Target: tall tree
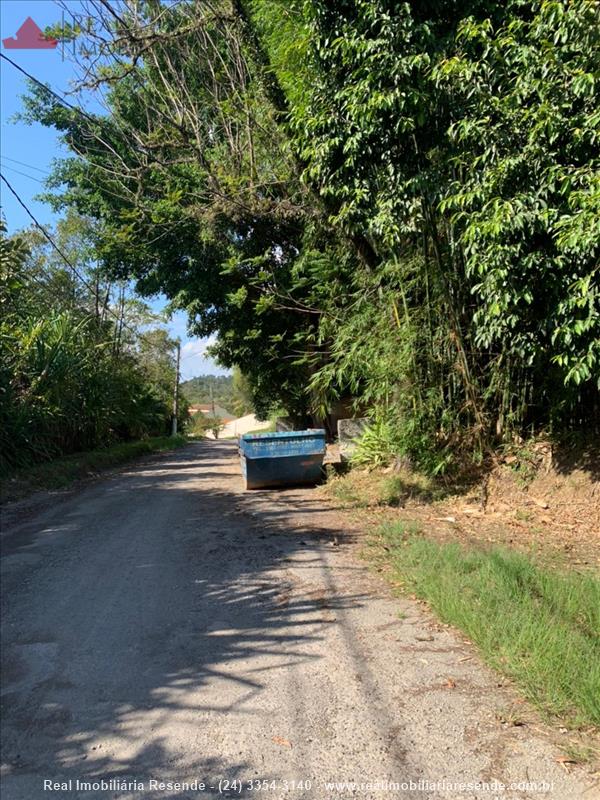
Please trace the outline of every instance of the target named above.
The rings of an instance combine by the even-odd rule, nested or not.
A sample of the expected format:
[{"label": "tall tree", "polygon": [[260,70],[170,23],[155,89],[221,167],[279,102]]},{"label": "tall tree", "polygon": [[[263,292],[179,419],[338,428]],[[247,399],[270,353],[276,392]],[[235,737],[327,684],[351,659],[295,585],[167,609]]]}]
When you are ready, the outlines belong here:
[{"label": "tall tree", "polygon": [[134,276],[143,292],[163,291],[189,314],[192,331],[218,337],[214,351],[224,364],[242,368],[261,414],[280,403],[299,414],[318,406],[324,411],[348,393],[387,422],[381,429],[398,432],[394,446],[417,454],[471,439],[481,450],[492,438],[551,424],[570,425],[593,419],[598,410],[598,113],[597,109],[598,7],[590,0],[407,2],[400,5],[389,0],[296,0],[286,5],[268,0],[190,0],[177,4],[141,2],[117,14],[110,10],[88,34],[98,42],[104,59],[88,66],[81,86],[106,89],[107,114],[90,116],[65,108],[39,86],[28,99],[28,115],[60,129],[76,156],[57,171],[54,184],[64,186],[62,201],[101,221],[104,234],[102,257],[115,279]]}]

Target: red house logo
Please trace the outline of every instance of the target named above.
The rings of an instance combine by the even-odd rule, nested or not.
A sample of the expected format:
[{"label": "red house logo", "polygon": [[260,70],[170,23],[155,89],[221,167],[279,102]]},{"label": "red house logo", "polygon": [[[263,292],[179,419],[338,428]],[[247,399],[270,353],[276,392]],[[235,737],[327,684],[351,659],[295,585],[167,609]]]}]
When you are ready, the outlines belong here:
[{"label": "red house logo", "polygon": [[58,44],[58,40],[46,36],[30,16],[28,17],[18,30],[15,37],[7,38],[2,40],[4,48],[9,49],[54,49]]}]

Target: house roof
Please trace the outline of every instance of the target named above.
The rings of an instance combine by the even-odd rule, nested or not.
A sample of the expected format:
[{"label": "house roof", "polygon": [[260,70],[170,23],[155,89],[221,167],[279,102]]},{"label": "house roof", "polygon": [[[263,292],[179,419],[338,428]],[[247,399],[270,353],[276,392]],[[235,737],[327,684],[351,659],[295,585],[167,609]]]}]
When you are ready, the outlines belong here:
[{"label": "house roof", "polygon": [[[190,412],[202,413],[208,416],[213,416],[213,404],[193,404],[188,407]],[[236,416],[221,406],[214,404],[214,415],[224,421],[235,420]]]}]

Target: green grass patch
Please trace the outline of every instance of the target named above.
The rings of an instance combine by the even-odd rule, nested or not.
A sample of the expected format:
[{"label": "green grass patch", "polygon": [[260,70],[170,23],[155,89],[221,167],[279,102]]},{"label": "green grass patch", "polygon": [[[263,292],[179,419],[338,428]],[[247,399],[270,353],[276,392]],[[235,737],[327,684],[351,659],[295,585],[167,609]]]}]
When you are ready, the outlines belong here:
[{"label": "green grass patch", "polygon": [[254,435],[259,434],[276,432],[276,422],[271,422],[267,427],[255,429],[248,431],[243,435]]},{"label": "green grass patch", "polygon": [[409,499],[432,501],[440,494],[429,477],[416,473],[406,471],[391,474],[377,470],[369,471],[352,469],[343,475],[330,474],[328,480],[326,489],[327,493],[345,505],[357,508],[375,506],[402,506]]},{"label": "green grass patch", "polygon": [[538,708],[560,718],[571,727],[600,726],[600,581],[595,576],[561,572],[538,565],[524,555],[505,549],[468,549],[456,543],[443,544],[428,539],[401,523],[386,523],[378,531],[388,547],[395,577],[408,589],[427,601],[442,620],[459,628],[477,645],[487,663],[512,679]]},{"label": "green grass patch", "polygon": [[[271,433],[276,432],[276,427],[274,422],[265,428],[254,429],[246,432],[242,435],[254,435]],[[221,440],[236,440],[243,434],[224,435],[220,433],[218,438]]]},{"label": "green grass patch", "polygon": [[19,470],[12,475],[4,477],[0,483],[0,495],[3,502],[22,498],[36,491],[65,488],[74,481],[111,467],[117,466],[137,458],[143,455],[176,449],[186,444],[188,440],[185,436],[163,436],[116,444],[100,449],[74,454]]}]

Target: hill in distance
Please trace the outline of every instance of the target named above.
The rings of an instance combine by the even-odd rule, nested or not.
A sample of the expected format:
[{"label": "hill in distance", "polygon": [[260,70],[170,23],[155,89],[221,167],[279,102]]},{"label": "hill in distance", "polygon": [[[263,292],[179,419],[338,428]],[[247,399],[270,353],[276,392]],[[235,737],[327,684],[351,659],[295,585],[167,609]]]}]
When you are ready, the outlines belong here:
[{"label": "hill in distance", "polygon": [[180,383],[180,388],[183,396],[189,405],[202,405],[214,402],[215,406],[219,406],[235,416],[240,416],[249,413],[253,410],[248,397],[236,383],[234,375],[221,376],[209,375],[201,375]]},{"label": "hill in distance", "polygon": [[215,404],[221,405],[228,409],[233,401],[233,380],[231,375],[226,376],[202,375],[180,383],[180,387],[182,392],[188,402],[193,405],[200,404],[207,404],[214,400]]}]

